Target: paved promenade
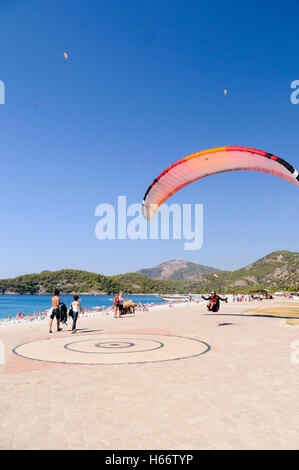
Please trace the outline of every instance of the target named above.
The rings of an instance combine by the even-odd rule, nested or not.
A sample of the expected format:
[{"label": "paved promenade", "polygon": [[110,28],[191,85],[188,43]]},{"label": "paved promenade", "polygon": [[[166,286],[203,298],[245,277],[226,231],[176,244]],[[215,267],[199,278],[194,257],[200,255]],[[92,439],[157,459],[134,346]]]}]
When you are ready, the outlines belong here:
[{"label": "paved promenade", "polygon": [[[222,304],[219,314],[208,313],[203,304],[145,312],[119,319],[105,317],[78,319],[78,334],[71,335],[67,328],[59,333],[48,334],[48,322],[0,327],[0,339],[5,345],[5,363],[0,366],[0,449],[266,449],[299,449],[299,355],[297,364],[291,362],[292,344],[297,339],[299,348],[299,326],[287,324],[287,311],[292,311],[292,304],[270,302],[256,303]],[[278,317],[272,317],[262,312],[243,312],[248,308],[269,306],[269,310],[278,306]]]}]

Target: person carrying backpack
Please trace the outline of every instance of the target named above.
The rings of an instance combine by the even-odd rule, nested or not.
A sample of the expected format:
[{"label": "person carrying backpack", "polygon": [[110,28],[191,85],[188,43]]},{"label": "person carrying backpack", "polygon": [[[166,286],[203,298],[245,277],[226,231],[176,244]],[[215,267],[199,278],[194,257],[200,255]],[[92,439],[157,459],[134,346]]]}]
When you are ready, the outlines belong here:
[{"label": "person carrying backpack", "polygon": [[57,323],[57,332],[63,331],[61,327],[60,329],[60,311],[59,307],[60,303],[60,293],[59,289],[55,289],[54,294],[52,298],[52,305],[50,317],[49,328],[49,333],[52,333],[52,327],[54,318],[56,317]]}]

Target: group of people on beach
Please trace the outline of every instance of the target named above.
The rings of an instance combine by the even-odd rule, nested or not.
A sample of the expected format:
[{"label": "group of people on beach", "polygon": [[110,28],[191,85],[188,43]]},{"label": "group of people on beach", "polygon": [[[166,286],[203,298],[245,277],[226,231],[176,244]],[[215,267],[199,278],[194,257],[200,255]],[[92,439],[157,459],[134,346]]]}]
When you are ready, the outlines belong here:
[{"label": "group of people on beach", "polygon": [[[80,303],[78,295],[73,295],[73,301],[68,310],[65,304],[61,301],[60,297],[60,293],[59,289],[55,289],[54,294],[52,298],[52,307],[50,311],[49,333],[52,333],[53,322],[56,317],[57,325],[57,332],[62,331],[61,324],[62,322],[66,323],[67,318],[69,315],[72,319],[72,326],[71,333],[73,334],[77,332],[76,327],[79,314],[84,312]],[[124,303],[123,292],[120,292],[115,295],[114,301],[113,299],[114,318],[120,318],[122,314],[126,313],[130,308],[125,308]],[[132,302],[130,303],[134,305],[138,305]]]},{"label": "group of people on beach", "polygon": [[[57,332],[63,331],[61,327],[60,329],[60,324],[62,319],[61,317],[62,313],[66,308],[64,303],[60,299],[60,291],[55,288],[54,295],[52,298],[52,308],[50,314],[49,333],[52,333],[53,320],[56,318],[57,324]],[[72,328],[71,332],[72,334],[76,333],[76,326],[79,313],[84,313],[80,303],[78,295],[74,295],[73,300],[68,311],[69,316],[72,318]],[[62,309],[64,305],[65,309]]]},{"label": "group of people on beach", "polygon": [[116,294],[114,300],[113,299],[114,313],[114,318],[120,318],[122,314],[124,309],[124,305],[123,292],[120,292]]},{"label": "group of people on beach", "polygon": [[124,302],[123,293],[124,292],[118,292],[120,293],[116,294],[113,300],[113,318],[119,318],[127,313],[134,313],[135,309],[137,305],[136,303],[131,301],[129,303],[127,298]]},{"label": "group of people on beach", "polygon": [[[115,296],[113,300],[113,313],[114,311],[113,317],[116,318],[121,318],[122,315],[125,315],[131,313],[135,313],[135,310],[138,304],[131,300],[129,301],[127,297],[125,301],[123,297],[123,292],[118,292]],[[143,310],[147,310],[147,308],[139,302],[139,303]]]},{"label": "group of people on beach", "polygon": [[[56,318],[57,324],[57,332],[63,331],[60,325],[62,320],[66,324],[67,314],[72,318],[72,326],[71,333],[73,334],[77,332],[76,327],[79,313],[84,313],[81,304],[80,304],[78,295],[73,295],[73,301],[68,309],[60,299],[60,293],[59,289],[55,289],[52,299],[52,307],[50,312],[49,333],[52,333],[53,320]],[[209,297],[202,296],[203,299],[209,301],[207,305],[208,310],[215,312],[219,311],[220,305],[220,301],[228,302],[228,298],[223,298],[215,292],[212,292]],[[123,313],[125,313],[124,304],[123,292],[120,292],[115,295],[113,302],[113,307],[114,311],[113,318],[120,318]]]}]

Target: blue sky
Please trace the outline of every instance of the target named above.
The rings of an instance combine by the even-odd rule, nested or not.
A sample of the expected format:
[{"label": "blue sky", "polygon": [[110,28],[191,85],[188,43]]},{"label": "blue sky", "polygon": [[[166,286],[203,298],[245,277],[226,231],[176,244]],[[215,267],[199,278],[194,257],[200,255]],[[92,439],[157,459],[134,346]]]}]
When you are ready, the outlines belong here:
[{"label": "blue sky", "polygon": [[[298,37],[298,2],[176,1],[157,0],[85,1],[12,1],[0,1],[0,79],[6,84],[6,104],[0,105],[1,205],[1,251],[0,278],[47,269],[75,268],[110,274],[132,271],[177,258],[226,269],[241,267],[274,250],[285,249],[298,252],[298,188],[276,177],[252,172],[236,172],[213,176],[194,183],[173,196],[169,202],[204,204],[204,244],[200,251],[184,251],[184,242],[177,240],[98,240],[95,235],[95,207],[102,202],[115,204],[118,195],[127,195],[128,204],[141,202],[145,191],[153,179],[170,164],[182,157],[207,148],[229,145],[251,146],[282,156],[299,169],[298,137],[299,106],[290,103],[290,82],[299,78]],[[64,62],[63,51],[69,52],[69,62]]]}]

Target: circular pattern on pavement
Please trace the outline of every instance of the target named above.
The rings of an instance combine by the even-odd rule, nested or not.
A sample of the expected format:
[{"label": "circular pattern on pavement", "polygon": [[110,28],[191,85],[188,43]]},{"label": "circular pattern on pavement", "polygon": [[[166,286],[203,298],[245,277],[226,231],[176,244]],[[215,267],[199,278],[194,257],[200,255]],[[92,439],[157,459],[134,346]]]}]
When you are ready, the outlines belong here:
[{"label": "circular pattern on pavement", "polygon": [[90,334],[83,337],[77,336],[75,341],[70,341],[70,336],[61,336],[31,341],[17,346],[12,350],[15,354],[21,357],[33,360],[66,364],[103,365],[148,363],[155,362],[160,362],[183,359],[202,355],[209,351],[210,347],[206,342],[197,339],[179,336],[151,334],[121,334]]},{"label": "circular pattern on pavement", "polygon": [[[102,342],[94,345],[97,347],[102,348],[109,348],[107,349],[114,348],[125,348],[134,346],[134,343],[126,342],[122,342],[114,343],[110,341],[111,342]],[[67,347],[67,346],[68,345],[64,346]]]},{"label": "circular pattern on pavement", "polygon": [[[132,353],[150,351],[164,347],[164,344],[158,341],[152,339],[148,339],[140,338],[139,341],[133,343],[131,342],[112,341],[96,343],[94,339],[82,340],[66,344],[64,347],[69,350],[77,352],[81,352],[89,354],[120,354],[119,349],[125,349],[120,353]],[[94,347],[100,348],[102,350],[94,350]],[[110,349],[110,351],[103,351],[103,349]],[[128,349],[133,347],[133,349]]]}]

